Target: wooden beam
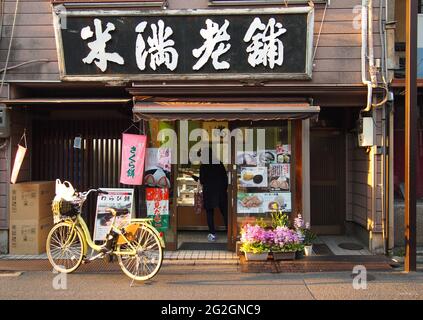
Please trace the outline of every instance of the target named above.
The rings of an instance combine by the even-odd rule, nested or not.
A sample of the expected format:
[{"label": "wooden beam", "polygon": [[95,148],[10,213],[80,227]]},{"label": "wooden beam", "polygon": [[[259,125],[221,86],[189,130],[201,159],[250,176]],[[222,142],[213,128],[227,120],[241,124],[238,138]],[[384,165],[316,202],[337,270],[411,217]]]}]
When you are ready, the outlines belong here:
[{"label": "wooden beam", "polygon": [[417,118],[417,22],[418,4],[418,0],[406,0],[406,68],[405,129],[405,236],[406,252],[404,268],[405,272],[416,271],[416,162]]}]

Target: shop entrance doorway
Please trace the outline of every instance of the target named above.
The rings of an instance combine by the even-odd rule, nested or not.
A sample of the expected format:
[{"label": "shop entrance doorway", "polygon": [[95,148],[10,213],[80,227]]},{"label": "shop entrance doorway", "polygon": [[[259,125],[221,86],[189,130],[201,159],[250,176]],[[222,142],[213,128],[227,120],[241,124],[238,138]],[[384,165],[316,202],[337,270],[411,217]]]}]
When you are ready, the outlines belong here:
[{"label": "shop entrance doorway", "polygon": [[345,180],[346,174],[345,151],[345,136],[340,130],[330,129],[312,129],[310,135],[310,173],[311,213],[311,225],[314,231],[319,234],[335,235],[344,233],[345,210]]},{"label": "shop entrance doorway", "polygon": [[[199,180],[201,176],[200,172],[201,162],[199,159],[194,160],[190,157],[192,152],[197,154],[199,150],[196,152],[200,137],[207,135],[207,140],[212,141],[211,133],[213,129],[217,129],[221,130],[228,129],[228,121],[211,121],[195,120],[191,121],[177,121],[178,142],[180,156],[178,160],[176,179],[175,183],[176,187],[177,234],[178,250],[228,250],[228,230],[225,224],[223,216],[219,207],[214,208],[214,234],[216,238],[210,238],[210,233],[207,213],[204,207],[198,206],[196,202],[195,198],[202,186]],[[221,160],[229,180],[230,164],[218,157]],[[229,202],[230,198],[228,194],[228,200],[226,216],[230,216]],[[214,170],[207,165],[205,170]],[[220,152],[221,148],[217,147],[219,151],[213,149],[213,152]],[[195,136],[197,140],[186,138]],[[185,147],[183,139],[188,140]],[[185,163],[181,161],[187,157]],[[226,191],[229,195],[229,186]],[[188,136],[183,136],[184,131]],[[210,142],[208,148],[212,148]],[[203,192],[203,197],[207,196]]]}]

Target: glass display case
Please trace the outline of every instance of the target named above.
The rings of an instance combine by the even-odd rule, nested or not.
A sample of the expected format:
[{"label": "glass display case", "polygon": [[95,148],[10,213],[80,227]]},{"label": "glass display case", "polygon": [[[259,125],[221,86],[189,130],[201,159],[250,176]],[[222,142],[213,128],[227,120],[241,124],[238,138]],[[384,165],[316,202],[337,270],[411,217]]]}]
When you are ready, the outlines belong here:
[{"label": "glass display case", "polygon": [[180,206],[194,206],[194,195],[197,190],[198,186],[198,182],[191,177],[189,173],[193,173],[195,175],[199,177],[199,169],[191,168],[179,168],[178,172],[177,183],[177,204]]}]

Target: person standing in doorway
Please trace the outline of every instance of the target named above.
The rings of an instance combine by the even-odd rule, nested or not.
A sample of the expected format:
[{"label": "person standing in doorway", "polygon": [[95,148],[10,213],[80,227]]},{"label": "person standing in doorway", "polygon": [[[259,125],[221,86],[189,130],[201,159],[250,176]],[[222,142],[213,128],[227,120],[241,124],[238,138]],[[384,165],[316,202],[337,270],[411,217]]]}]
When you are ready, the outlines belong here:
[{"label": "person standing in doorway", "polygon": [[227,193],[228,183],[228,178],[226,170],[222,162],[215,159],[211,149],[209,149],[209,159],[208,163],[202,162],[200,166],[200,177],[191,174],[195,181],[200,181],[203,189],[203,205],[207,215],[207,221],[209,230],[208,239],[209,241],[213,242],[217,240],[214,219],[214,209],[218,207],[222,215],[225,226],[228,227],[228,197]]}]

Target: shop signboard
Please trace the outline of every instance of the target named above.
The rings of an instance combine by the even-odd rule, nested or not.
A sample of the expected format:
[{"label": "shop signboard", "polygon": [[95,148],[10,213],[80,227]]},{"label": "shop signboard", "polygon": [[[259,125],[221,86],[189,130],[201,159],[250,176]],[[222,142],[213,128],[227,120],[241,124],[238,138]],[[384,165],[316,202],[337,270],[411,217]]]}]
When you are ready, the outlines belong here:
[{"label": "shop signboard", "polygon": [[83,81],[180,80],[275,79],[311,79],[312,67],[314,8],[310,6],[279,8],[261,8],[253,9],[237,8],[197,10],[64,10],[58,6],[54,10],[55,33],[59,51],[59,66],[62,80]]},{"label": "shop signboard", "polygon": [[166,231],[169,227],[169,189],[165,188],[146,188],[147,216],[153,219],[153,226],[157,228],[160,231]]},{"label": "shop signboard", "polygon": [[94,233],[94,241],[104,241],[111,227],[113,219],[112,213],[107,208],[112,208],[120,210],[127,210],[127,214],[116,217],[115,226],[124,225],[131,217],[135,217],[134,202],[134,189],[122,189],[100,188],[108,193],[106,194],[99,194],[97,198],[97,203]]}]

